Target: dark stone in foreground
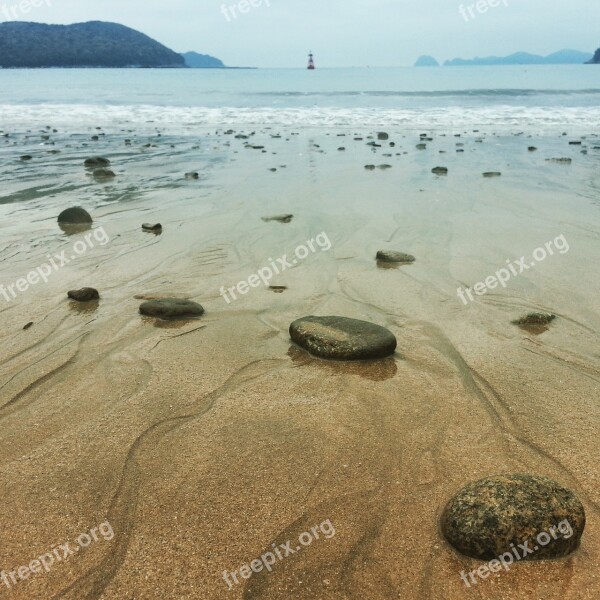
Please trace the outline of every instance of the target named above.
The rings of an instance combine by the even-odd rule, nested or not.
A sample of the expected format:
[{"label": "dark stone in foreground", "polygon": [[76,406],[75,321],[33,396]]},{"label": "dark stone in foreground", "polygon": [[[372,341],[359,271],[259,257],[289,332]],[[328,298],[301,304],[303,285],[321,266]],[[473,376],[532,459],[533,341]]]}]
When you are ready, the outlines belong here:
[{"label": "dark stone in foreground", "polygon": [[57,219],[59,223],[72,224],[83,224],[92,223],[92,218],[88,212],[84,209],[80,207],[72,207],[61,212]]},{"label": "dark stone in foreground", "polygon": [[81,302],[88,302],[93,300],[97,300],[100,298],[99,293],[96,289],[92,288],[82,288],[78,290],[70,290],[67,294],[70,299],[75,300]]},{"label": "dark stone in foreground", "polygon": [[110,160],[102,157],[90,157],[84,161],[84,166],[87,168],[99,168],[106,167],[110,166]]},{"label": "dark stone in foreground", "polygon": [[336,316],[319,317],[315,316],[309,316],[294,321],[289,328],[290,336],[294,342],[312,354],[321,358],[343,360],[360,360],[381,358],[394,354],[397,344],[395,336],[385,328],[365,321]]},{"label": "dark stone in foreground", "polygon": [[447,175],[448,173],[448,168],[444,167],[436,167],[432,169],[432,173],[438,175]]},{"label": "dark stone in foreground", "polygon": [[514,324],[522,326],[532,325],[541,326],[545,326],[549,324],[556,319],[556,315],[549,313],[531,313],[513,321],[513,325]]},{"label": "dark stone in foreground", "polygon": [[378,140],[384,141],[389,139],[389,134],[385,132],[378,132],[377,136]]},{"label": "dark stone in foreground", "polygon": [[378,251],[376,257],[377,261],[393,263],[412,263],[416,260],[414,256],[405,253],[393,251]]},{"label": "dark stone in foreground", "polygon": [[[467,485],[445,507],[441,523],[444,536],[455,549],[469,557],[485,560],[496,559],[505,553],[511,553],[511,543],[518,549],[518,544],[528,543],[528,548],[534,552],[523,556],[523,560],[538,560],[565,557],[578,548],[585,526],[586,520],[584,508],[574,493],[549,478],[525,474],[516,474],[487,478]],[[518,553],[522,556],[525,552],[521,549]]]},{"label": "dark stone in foreground", "polygon": [[204,308],[198,303],[188,300],[173,298],[164,298],[162,299],[152,300],[142,303],[139,308],[141,314],[148,316],[163,318],[192,317],[201,316],[204,312]]}]

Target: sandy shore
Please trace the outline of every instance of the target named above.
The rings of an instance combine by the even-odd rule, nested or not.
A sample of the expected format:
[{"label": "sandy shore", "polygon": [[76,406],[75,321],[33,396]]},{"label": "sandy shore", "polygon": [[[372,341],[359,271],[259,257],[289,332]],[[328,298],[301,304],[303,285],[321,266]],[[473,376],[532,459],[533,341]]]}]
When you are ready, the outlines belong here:
[{"label": "sandy shore", "polygon": [[[109,236],[8,303],[0,297],[2,357],[0,367],[2,569],[9,572],[108,521],[114,533],[10,588],[0,582],[0,598],[135,599],[159,598],[364,599],[590,600],[600,597],[600,480],[598,475],[600,280],[594,276],[600,256],[600,225],[597,139],[587,139],[588,156],[564,137],[495,136],[490,132],[436,135],[425,151],[415,150],[420,134],[389,130],[395,149],[365,146],[372,131],[258,131],[249,141],[267,151],[247,149],[231,135],[198,133],[198,140],[152,139],[157,148],[125,147],[119,132],[90,149],[75,142],[59,156],[36,156],[26,165],[15,162],[26,146],[3,147],[0,156],[14,168],[0,205],[6,247],[0,255],[3,284],[10,284],[83,238],[61,234],[54,220],[62,208],[81,203]],[[439,518],[446,501],[465,484],[489,474],[527,472],[551,477],[576,491],[587,509],[588,523],[580,551],[562,561],[519,563],[467,590],[459,574],[482,564],[454,553],[439,532]],[[290,343],[287,327],[296,317],[335,314],[372,321],[390,329],[399,340],[396,356],[379,362],[345,364],[314,359]],[[466,305],[457,296],[457,287],[468,287],[562,235],[570,246]],[[330,250],[319,247],[269,283],[288,288],[279,294],[261,285],[229,303],[220,294],[323,232],[331,243]],[[302,534],[328,521],[336,535],[317,539],[229,590],[223,577],[288,541],[295,550]],[[207,310],[200,320],[163,323],[138,315],[139,297],[176,296],[199,301]],[[89,181],[81,164],[91,153],[109,157],[118,178],[104,186]],[[559,315],[547,331],[538,336],[512,325],[511,320],[538,309]],[[397,269],[378,268],[373,257],[380,248],[412,253],[417,262]],[[66,299],[66,290],[85,286],[100,289],[100,303],[81,308]],[[141,232],[141,222],[162,222],[161,236]],[[292,223],[263,222],[261,216],[293,213]],[[547,162],[545,158],[573,157],[571,166]],[[184,181],[184,172],[198,169],[199,181]],[[391,169],[367,171],[365,164],[391,164]],[[431,174],[435,166],[448,166],[447,178]],[[483,179],[483,171],[502,171],[502,178]]]}]

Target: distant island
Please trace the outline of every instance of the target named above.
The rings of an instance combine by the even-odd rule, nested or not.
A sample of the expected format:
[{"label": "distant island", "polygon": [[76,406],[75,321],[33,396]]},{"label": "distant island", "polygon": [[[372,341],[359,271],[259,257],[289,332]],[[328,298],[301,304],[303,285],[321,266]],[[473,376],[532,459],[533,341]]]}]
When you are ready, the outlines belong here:
[{"label": "distant island", "polygon": [[[447,60],[442,64],[445,66],[483,66],[506,65],[538,65],[583,64],[588,62],[592,59],[592,54],[575,50],[565,49],[546,56],[542,56],[524,52],[519,52],[503,57],[492,56],[488,57],[477,57],[473,59],[466,59],[458,58],[451,60]],[[435,66],[439,63],[432,57],[424,56],[419,58],[415,66]]]},{"label": "distant island", "polygon": [[231,67],[227,66],[219,59],[209,55],[206,55],[191,51],[181,54],[185,61],[185,65],[190,68],[219,69],[254,69],[254,67]]},{"label": "distant island", "polygon": [[600,64],[600,47],[595,53],[593,57],[586,63],[588,64]]},{"label": "distant island", "polygon": [[426,55],[419,57],[415,64],[416,67],[438,67],[440,66],[437,60],[431,56]]},{"label": "distant island", "polygon": [[184,68],[185,64],[184,58],[180,55],[147,36],[139,32],[119,24],[106,22],[93,21],[69,25],[52,25],[29,22],[10,22],[0,23],[0,66],[4,68],[93,67],[108,67],[112,68],[141,67]]},{"label": "distant island", "polygon": [[69,25],[52,25],[29,22],[10,22],[0,23],[0,68],[187,68],[227,68],[222,61],[214,57],[193,52],[179,54],[140,32],[122,25],[108,22],[93,21]]},{"label": "distant island", "polygon": [[227,68],[223,62],[219,59],[211,56],[198,53],[193,51],[180,54],[184,59],[186,66],[193,68]]}]

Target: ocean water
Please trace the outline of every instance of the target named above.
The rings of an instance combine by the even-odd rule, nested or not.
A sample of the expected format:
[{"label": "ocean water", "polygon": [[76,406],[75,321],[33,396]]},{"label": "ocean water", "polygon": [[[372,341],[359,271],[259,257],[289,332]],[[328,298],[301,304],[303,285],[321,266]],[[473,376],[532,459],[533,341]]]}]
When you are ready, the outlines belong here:
[{"label": "ocean water", "polygon": [[475,126],[509,132],[521,130],[536,134],[555,134],[566,128],[572,133],[587,133],[600,122],[600,68],[589,65],[543,66],[525,66],[430,68],[393,68],[320,69],[312,72],[302,69],[219,70],[108,70],[100,69],[0,70],[0,128],[40,126],[49,123],[59,126],[87,127],[96,122],[116,127],[149,124],[176,127],[264,125],[289,126],[396,126],[444,130]]}]

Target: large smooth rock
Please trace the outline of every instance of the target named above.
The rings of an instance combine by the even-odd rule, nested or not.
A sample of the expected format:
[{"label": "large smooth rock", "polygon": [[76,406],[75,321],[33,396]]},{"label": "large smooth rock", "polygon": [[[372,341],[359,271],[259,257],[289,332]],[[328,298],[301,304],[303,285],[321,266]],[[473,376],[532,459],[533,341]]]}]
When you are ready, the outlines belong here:
[{"label": "large smooth rock", "polygon": [[85,224],[92,223],[92,218],[88,212],[84,209],[80,207],[72,207],[61,212],[57,219],[59,223],[70,224]]},{"label": "large smooth rock", "polygon": [[338,316],[309,316],[294,321],[290,326],[289,330],[292,340],[312,354],[322,358],[342,360],[359,360],[380,358],[388,356],[394,353],[397,345],[397,341],[394,335],[384,327],[364,321]]},{"label": "large smooth rock", "polygon": [[574,492],[545,477],[526,474],[514,474],[487,478],[469,484],[450,500],[443,513],[441,522],[443,534],[452,546],[464,555],[485,560],[491,560],[511,551],[511,543],[518,549],[518,544],[528,543],[528,548],[533,551],[522,558],[526,560],[537,560],[564,557],[578,548],[586,520],[584,508]]},{"label": "large smooth rock", "polygon": [[145,302],[140,305],[139,310],[142,315],[164,318],[191,317],[201,316],[204,312],[204,308],[199,304],[189,300],[173,298],[163,298]]}]

